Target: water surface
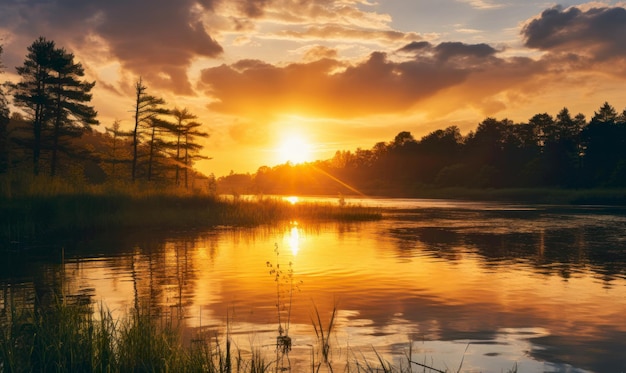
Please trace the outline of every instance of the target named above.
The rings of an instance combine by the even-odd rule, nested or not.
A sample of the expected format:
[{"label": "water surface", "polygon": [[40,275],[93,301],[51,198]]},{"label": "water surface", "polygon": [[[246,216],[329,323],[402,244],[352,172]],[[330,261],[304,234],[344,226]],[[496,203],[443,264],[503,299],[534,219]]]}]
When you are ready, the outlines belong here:
[{"label": "water surface", "polygon": [[[334,307],[337,311],[332,339],[332,360],[337,367],[355,359],[375,359],[374,351],[399,366],[410,350],[412,360],[444,370],[470,372],[503,372],[517,366],[519,372],[618,372],[626,370],[626,216],[620,209],[593,206],[581,207],[541,206],[437,200],[395,199],[345,200],[349,203],[369,204],[387,209],[383,221],[358,223],[322,223],[286,222],[278,226],[251,228],[220,227],[204,231],[123,233],[68,240],[52,244],[46,255],[10,254],[1,268],[2,309],[9,295],[32,299],[36,293],[44,293],[51,287],[62,288],[65,294],[82,294],[93,302],[104,303],[115,315],[122,316],[140,302],[183,321],[190,336],[200,327],[223,333],[227,322],[236,345],[243,350],[259,346],[271,356],[277,333],[277,304],[289,305],[288,289],[293,285],[289,333],[294,341],[291,356],[294,371],[307,370],[316,339],[311,320],[316,308],[325,324]],[[283,274],[279,289],[267,263],[280,264]]]}]

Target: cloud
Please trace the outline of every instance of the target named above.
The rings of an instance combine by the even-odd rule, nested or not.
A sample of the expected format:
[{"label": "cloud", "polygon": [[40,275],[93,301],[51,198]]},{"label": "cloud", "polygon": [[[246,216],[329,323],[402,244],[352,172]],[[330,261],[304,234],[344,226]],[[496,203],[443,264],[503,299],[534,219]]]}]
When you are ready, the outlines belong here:
[{"label": "cloud", "polygon": [[105,41],[111,56],[119,60],[124,68],[144,77],[155,88],[166,88],[178,93],[191,93],[191,88],[186,71],[193,59],[199,56],[214,57],[222,53],[222,47],[210,36],[201,20],[202,13],[210,10],[214,5],[211,0],[154,0],[150,2],[138,0],[109,0],[100,2],[76,0],[36,1],[5,0],[0,7],[0,20],[7,25],[6,30],[23,39],[28,38],[32,41],[41,35],[55,41],[59,46],[79,50],[87,46],[91,35],[97,35]]},{"label": "cloud", "polygon": [[474,8],[479,9],[494,9],[503,7],[505,5],[499,4],[495,4],[491,1],[481,0],[458,0],[459,2],[468,4]]},{"label": "cloud", "polygon": [[605,61],[617,58],[623,59],[626,55],[626,10],[622,7],[594,7],[583,10],[577,7],[564,8],[556,6],[542,12],[540,16],[528,22],[522,29],[522,36],[527,47],[553,53],[567,53],[584,56],[594,61]]},{"label": "cloud", "polygon": [[322,59],[333,59],[337,58],[338,54],[337,49],[330,48],[323,46],[318,45],[307,49],[304,54],[303,59],[310,62],[315,61]]},{"label": "cloud", "polygon": [[[329,56],[315,61],[278,66],[255,60],[245,60],[235,63],[202,70],[200,87],[217,100],[210,108],[223,113],[262,117],[266,119],[282,113],[339,118],[352,118],[410,111],[422,102],[437,96],[440,104],[445,103],[445,97],[439,96],[440,92],[457,88],[462,92],[472,92],[474,103],[503,91],[541,72],[540,64],[528,59],[500,59],[495,49],[485,44],[442,43],[435,45],[425,42],[411,42],[400,50],[413,53],[412,57],[394,62],[387,53],[372,52],[367,59],[357,63],[348,63]],[[483,87],[473,88],[468,85],[469,81]]]},{"label": "cloud", "polygon": [[420,35],[412,32],[406,33],[393,30],[380,30],[362,29],[333,25],[327,25],[323,26],[310,26],[303,31],[287,30],[276,33],[276,36],[288,39],[338,41],[359,41],[365,43],[370,43],[375,42],[380,44],[397,43],[405,43],[409,41],[423,39]]},{"label": "cloud", "polygon": [[292,24],[327,24],[348,25],[365,28],[388,28],[392,20],[390,15],[362,9],[368,7],[372,7],[376,5],[363,1],[339,0],[300,0],[296,1],[292,0],[213,0],[215,13],[225,17],[229,17],[234,22],[263,20],[264,23],[272,23],[284,25]]},{"label": "cloud", "polygon": [[459,62],[465,68],[469,67],[471,61],[480,64],[484,64],[489,58],[494,57],[498,51],[489,45],[484,43],[476,44],[467,44],[459,42],[443,42],[435,46],[429,42],[423,41],[418,42],[412,42],[399,49],[397,52],[414,54],[423,57],[428,56],[440,61],[450,64],[454,61]]}]

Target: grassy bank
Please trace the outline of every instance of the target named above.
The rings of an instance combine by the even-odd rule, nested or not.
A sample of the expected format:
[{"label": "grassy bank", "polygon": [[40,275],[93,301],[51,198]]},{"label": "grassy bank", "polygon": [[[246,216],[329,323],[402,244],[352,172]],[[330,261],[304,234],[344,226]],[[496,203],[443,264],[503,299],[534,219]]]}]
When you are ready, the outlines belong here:
[{"label": "grassy bank", "polygon": [[289,220],[330,220],[353,221],[378,219],[383,216],[378,209],[352,205],[305,203],[292,204],[277,198],[256,198],[252,199],[226,198],[183,191],[157,190],[153,189],[140,190],[136,187],[108,189],[68,190],[51,184],[50,188],[0,197],[0,238],[6,241],[29,241],[43,236],[82,232],[93,230],[103,231],[118,229],[149,229],[168,230],[222,226],[251,226]]}]

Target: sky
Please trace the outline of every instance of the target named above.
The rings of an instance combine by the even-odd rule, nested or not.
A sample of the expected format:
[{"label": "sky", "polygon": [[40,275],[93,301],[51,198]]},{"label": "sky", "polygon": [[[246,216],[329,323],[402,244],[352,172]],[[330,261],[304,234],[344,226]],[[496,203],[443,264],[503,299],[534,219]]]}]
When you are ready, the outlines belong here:
[{"label": "sky", "polygon": [[99,132],[119,120],[124,129],[133,124],[134,87],[140,76],[149,94],[164,98],[169,108],[186,108],[195,114],[210,137],[204,141],[203,154],[212,159],[198,162],[197,168],[206,174],[253,173],[261,166],[329,158],[338,150],[370,149],[378,142],[391,140],[401,131],[410,131],[417,140],[433,131],[455,125],[466,135],[487,117],[524,122],[537,113],[557,114],[563,107],[590,118],[606,100],[621,112],[626,106],[626,1],[572,1],[462,0],[89,0],[1,0],[0,5],[0,42],[3,46],[4,80],[18,81],[14,67],[22,65],[29,45],[42,36],[71,52],[86,70],[85,79],[96,82],[92,103],[100,116]]}]

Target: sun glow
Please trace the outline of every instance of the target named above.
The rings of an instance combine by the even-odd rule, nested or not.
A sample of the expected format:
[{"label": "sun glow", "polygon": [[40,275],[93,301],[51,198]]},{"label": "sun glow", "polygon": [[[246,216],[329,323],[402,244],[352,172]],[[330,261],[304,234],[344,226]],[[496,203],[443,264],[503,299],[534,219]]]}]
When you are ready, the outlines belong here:
[{"label": "sun glow", "polygon": [[294,221],[295,222],[291,222],[291,227],[289,231],[285,235],[285,239],[293,255],[296,256],[300,249],[300,241],[301,241],[299,228],[298,223]]},{"label": "sun glow", "polygon": [[312,160],[312,150],[311,146],[302,136],[295,134],[285,134],[278,149],[278,153],[279,161],[282,163],[290,162],[296,164],[307,162]]}]

